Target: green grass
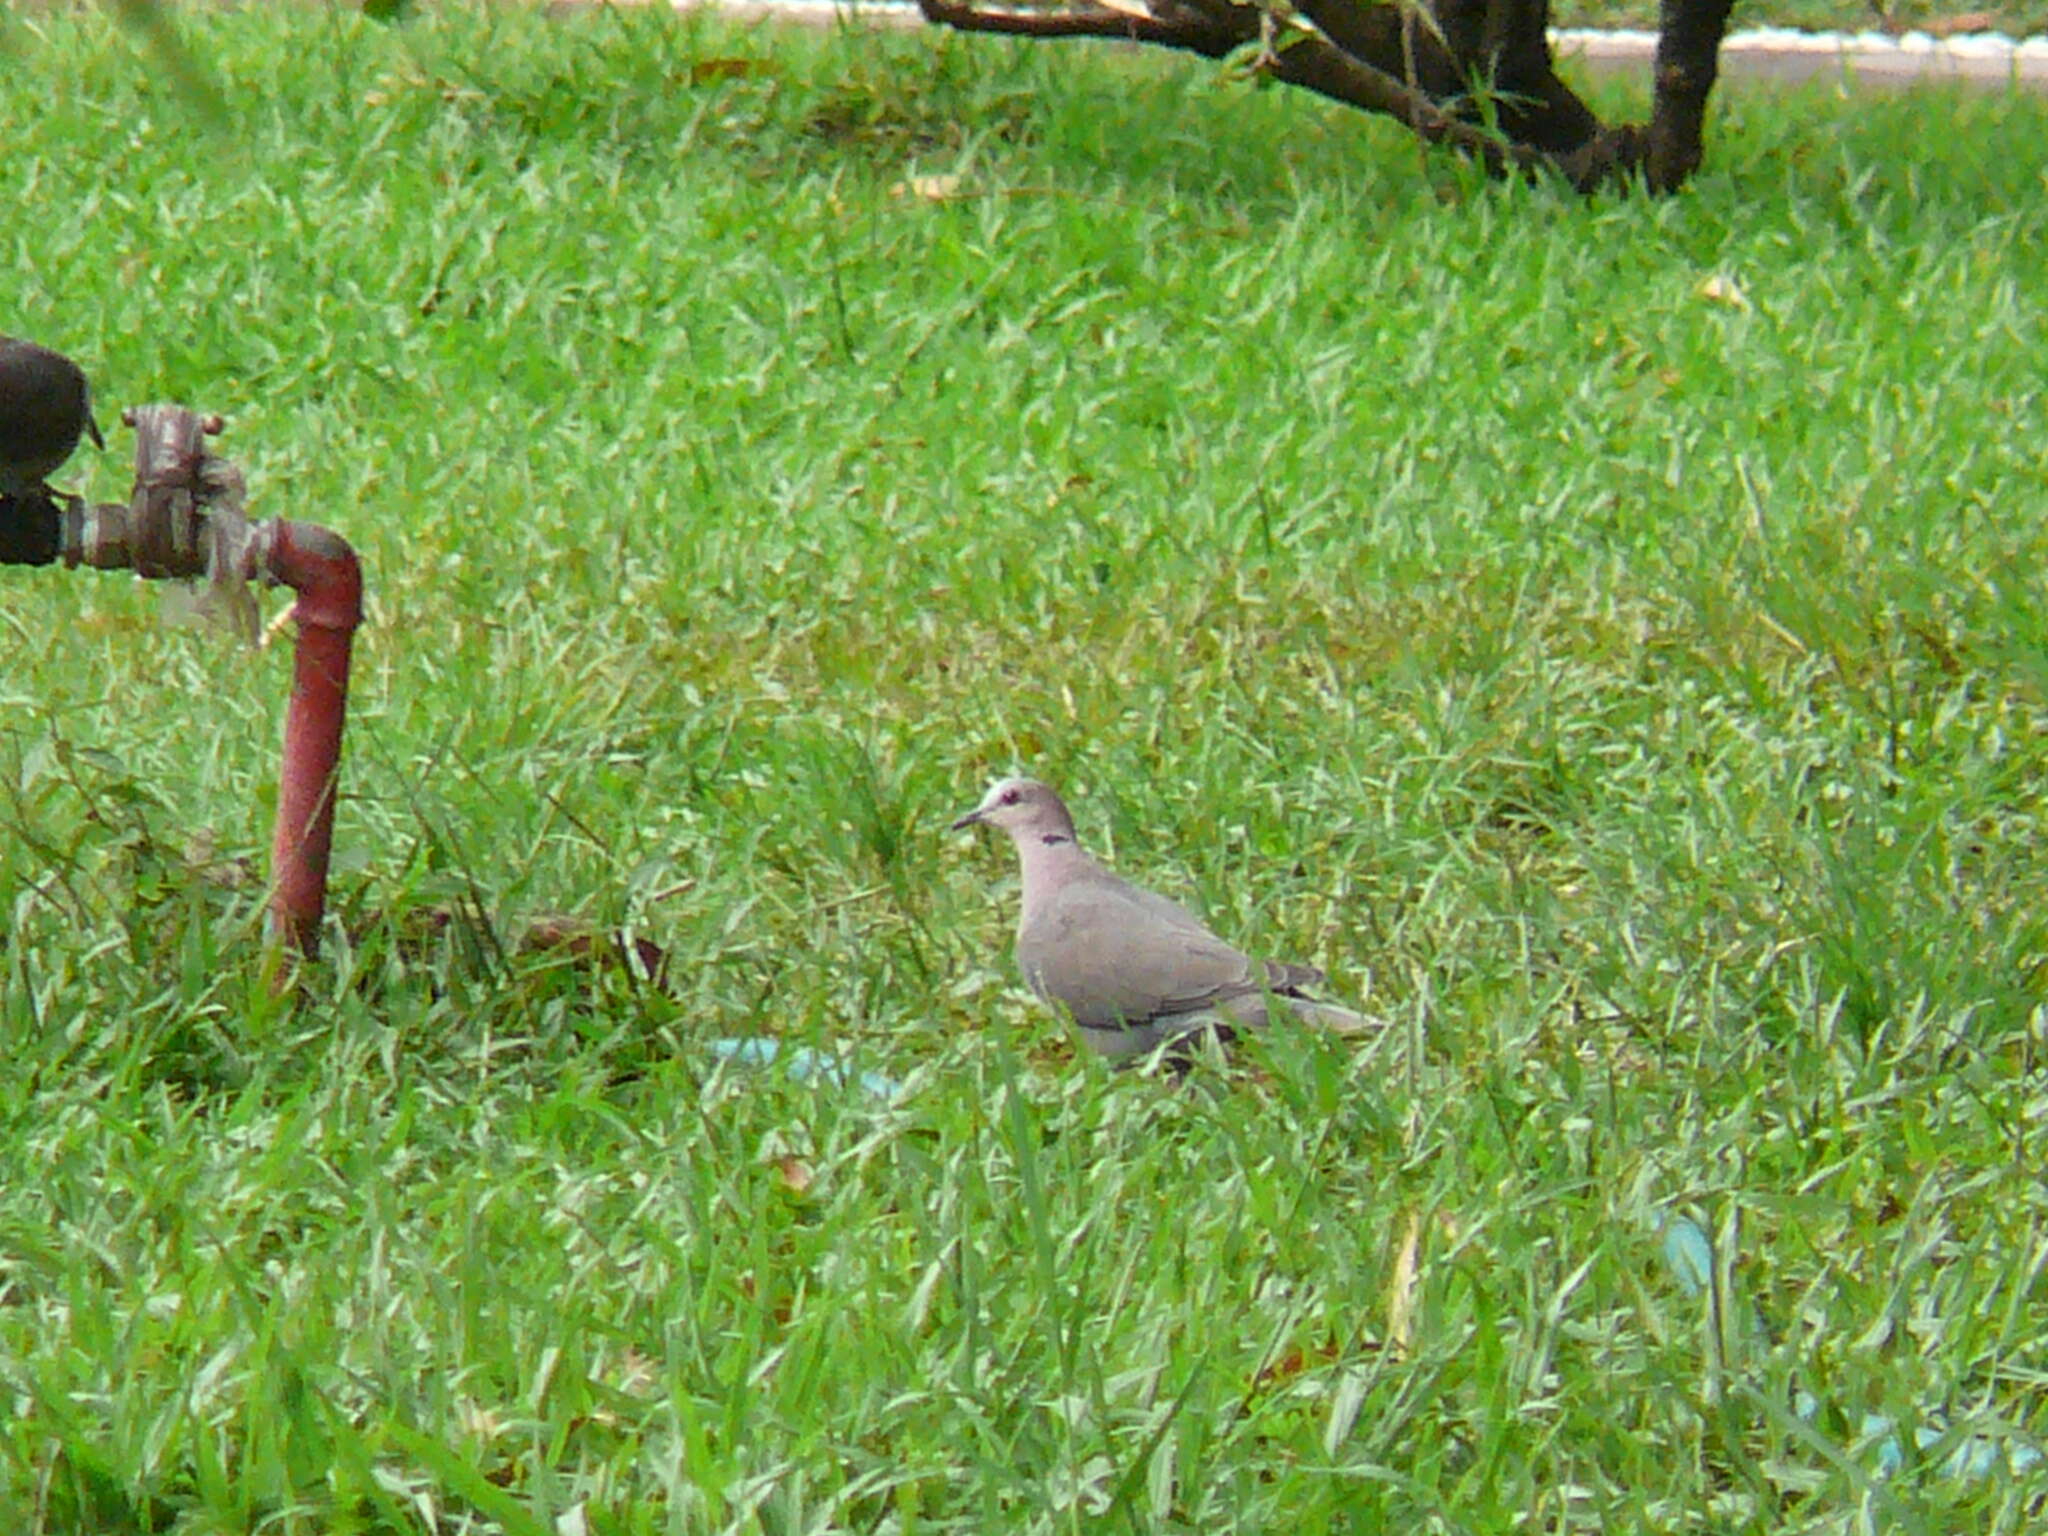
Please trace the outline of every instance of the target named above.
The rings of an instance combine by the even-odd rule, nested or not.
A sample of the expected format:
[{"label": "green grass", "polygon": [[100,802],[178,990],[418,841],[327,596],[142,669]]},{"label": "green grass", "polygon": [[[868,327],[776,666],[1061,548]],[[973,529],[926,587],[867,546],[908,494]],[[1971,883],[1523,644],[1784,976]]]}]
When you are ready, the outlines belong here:
[{"label": "green grass", "polygon": [[[217,132],[110,20],[70,13],[0,19],[9,261],[0,321],[85,359],[110,406],[174,396],[224,413],[257,510],[341,527],[369,566],[327,962],[289,1004],[263,985],[260,875],[286,663],[159,620],[156,594],[122,577],[0,571],[0,1525],[11,1531],[2025,1531],[2045,1480],[1942,1475],[1954,1436],[2048,1434],[2042,960],[2048,949],[2043,260],[2048,224],[2048,106],[2011,97],[1724,96],[1699,182],[1667,203],[1483,183],[1387,127],[1164,58],[943,37],[777,37],[630,14],[437,13],[384,30],[326,8],[192,13],[183,34],[233,112]],[[941,829],[997,772],[1023,767],[1068,789],[1093,846],[1264,952],[1316,961],[1397,1026],[1360,1050],[1285,1035],[1180,1092],[1085,1065],[1020,992],[1005,950],[1015,888],[1004,854]],[[890,1106],[710,1062],[709,1038],[760,1032],[850,1050],[908,1085]],[[668,951],[666,990],[517,947],[541,912],[633,928]],[[1689,1214],[1722,1241],[1718,1326],[1660,1257],[1658,1214]],[[1864,1415],[1952,1436],[1881,1479]],[[123,495],[126,432],[69,476],[93,496]],[[892,189],[958,175],[951,201]]]}]

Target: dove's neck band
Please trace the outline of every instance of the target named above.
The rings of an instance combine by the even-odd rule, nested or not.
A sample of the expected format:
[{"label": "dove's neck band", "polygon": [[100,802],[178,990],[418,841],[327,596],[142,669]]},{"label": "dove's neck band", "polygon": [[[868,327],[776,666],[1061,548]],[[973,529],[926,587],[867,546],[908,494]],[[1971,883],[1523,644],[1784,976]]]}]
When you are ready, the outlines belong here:
[{"label": "dove's neck band", "polygon": [[1042,835],[1039,840],[1044,847],[1055,847],[1071,844],[1075,841],[1072,837],[1058,833],[1048,833]]}]

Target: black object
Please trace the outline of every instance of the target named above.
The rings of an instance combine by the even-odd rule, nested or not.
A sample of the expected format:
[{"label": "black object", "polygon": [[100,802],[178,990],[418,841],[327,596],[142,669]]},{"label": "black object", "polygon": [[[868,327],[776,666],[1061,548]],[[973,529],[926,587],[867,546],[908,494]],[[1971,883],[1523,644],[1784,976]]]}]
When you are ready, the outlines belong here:
[{"label": "black object", "polygon": [[0,494],[0,564],[47,565],[57,560],[61,543],[61,511],[48,493],[40,489],[13,495]]},{"label": "black object", "polygon": [[90,387],[82,370],[70,358],[36,344],[0,334],[0,496],[12,500],[44,488],[47,477],[61,467],[75,449],[81,435],[89,433],[97,447],[105,445],[91,411]]}]

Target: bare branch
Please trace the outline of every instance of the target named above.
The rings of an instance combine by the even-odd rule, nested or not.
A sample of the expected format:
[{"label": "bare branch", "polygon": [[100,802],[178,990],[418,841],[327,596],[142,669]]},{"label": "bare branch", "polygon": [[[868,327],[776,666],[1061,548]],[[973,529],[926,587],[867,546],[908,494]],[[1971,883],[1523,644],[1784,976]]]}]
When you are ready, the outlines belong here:
[{"label": "bare branch", "polygon": [[1246,49],[1251,70],[1351,107],[1397,118],[1427,143],[1447,145],[1480,160],[1493,174],[1557,171],[1583,191],[1645,172],[1656,191],[1678,186],[1698,163],[1701,119],[1730,0],[1660,0],[1664,24],[1651,126],[1608,128],[1555,73],[1546,31],[1548,0],[1292,0],[1294,22],[1285,21],[1260,0],[1076,0],[1062,9],[1021,8],[1012,0],[918,0],[925,19],[956,30],[1038,38],[1087,37],[1128,40],[1223,59]]},{"label": "bare branch", "polygon": [[1123,39],[1196,52],[1206,57],[1221,58],[1257,32],[1255,24],[1245,33],[1205,28],[1202,17],[1175,3],[1159,7],[1169,14],[1147,18],[1121,9],[1089,5],[1076,9],[1026,10],[1003,7],[979,7],[970,0],[919,0],[920,10],[928,21],[957,30],[1039,38],[1086,37]]}]

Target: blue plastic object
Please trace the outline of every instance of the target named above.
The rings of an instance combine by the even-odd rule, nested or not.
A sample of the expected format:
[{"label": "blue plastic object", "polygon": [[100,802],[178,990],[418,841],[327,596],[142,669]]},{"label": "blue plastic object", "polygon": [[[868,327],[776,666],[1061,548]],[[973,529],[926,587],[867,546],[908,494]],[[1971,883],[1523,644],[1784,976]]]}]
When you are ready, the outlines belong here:
[{"label": "blue plastic object", "polygon": [[720,1060],[751,1067],[766,1067],[780,1063],[792,1081],[815,1082],[843,1090],[856,1084],[870,1096],[893,1099],[903,1087],[895,1080],[877,1072],[855,1069],[844,1059],[806,1045],[787,1042],[772,1036],[715,1038],[709,1042],[710,1052]]},{"label": "blue plastic object", "polygon": [[[1689,1299],[1705,1295],[1714,1283],[1715,1258],[1712,1240],[1699,1224],[1684,1216],[1670,1216],[1660,1211],[1652,1214],[1652,1227],[1663,1232],[1662,1256],[1675,1284]],[[1996,1472],[2016,1476],[2042,1463],[2043,1454],[2032,1446],[1975,1434],[1964,1437],[1940,1463],[1944,1476],[1973,1480]],[[1891,1418],[1875,1413],[1864,1415],[1859,1426],[1859,1442],[1872,1445],[1878,1476],[1889,1477],[1902,1469],[1906,1459]],[[1803,1389],[1795,1395],[1794,1409],[1801,1420],[1810,1424],[1821,1412],[1821,1401]],[[1948,1432],[1932,1422],[1915,1431],[1915,1443],[1923,1452],[1940,1443]]]},{"label": "blue plastic object", "polygon": [[1663,1256],[1674,1280],[1688,1297],[1697,1297],[1705,1293],[1713,1283],[1714,1254],[1711,1241],[1700,1227],[1688,1218],[1680,1216],[1664,1222]]}]

